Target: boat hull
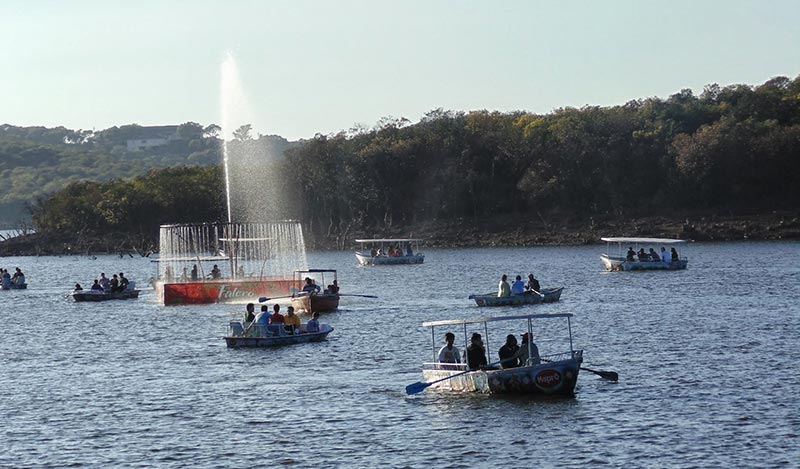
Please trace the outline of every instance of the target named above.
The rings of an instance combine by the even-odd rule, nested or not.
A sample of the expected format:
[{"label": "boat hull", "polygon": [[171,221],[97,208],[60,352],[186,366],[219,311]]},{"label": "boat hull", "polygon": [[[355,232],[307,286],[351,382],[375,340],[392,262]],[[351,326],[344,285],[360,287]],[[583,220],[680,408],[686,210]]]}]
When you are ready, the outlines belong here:
[{"label": "boat hull", "polygon": [[[283,346],[304,343],[324,341],[329,333],[335,329],[326,324],[320,324],[320,332],[305,332],[305,324],[300,328],[297,333],[289,333],[281,326],[272,329],[272,334],[267,331],[262,329],[254,328],[245,335],[240,332],[238,334],[234,333],[229,329],[229,334],[224,337],[228,348],[266,348]],[[241,329],[241,323],[231,323],[238,324]]]},{"label": "boat hull", "polygon": [[339,294],[317,294],[315,295],[304,295],[291,298],[291,305],[295,308],[296,312],[308,314],[315,312],[320,312],[320,313],[333,311],[337,309],[339,304]]},{"label": "boat hull", "polygon": [[22,283],[24,284],[15,284],[1,285],[0,283],[0,289],[3,290],[12,290],[27,289],[27,283]]},{"label": "boat hull", "polygon": [[257,302],[260,297],[272,297],[292,294],[293,282],[291,278],[266,278],[264,279],[227,279],[204,281],[176,282],[172,283],[156,282],[154,285],[157,297],[162,304],[171,305],[230,303]]},{"label": "boat hull", "polygon": [[[487,370],[478,370],[433,384],[431,388],[442,391],[463,392],[476,392],[500,395],[549,396],[562,396],[569,397],[573,396],[582,360],[582,351],[574,351],[571,357],[542,363],[535,365],[507,369]],[[430,382],[458,374],[458,370],[424,369],[423,374],[425,381]]]},{"label": "boat hull", "polygon": [[680,259],[676,261],[667,262],[661,261],[650,261],[628,260],[625,258],[603,254],[600,256],[604,266],[607,271],[633,271],[656,270],[685,270],[688,266],[688,259]]},{"label": "boat hull", "polygon": [[95,293],[90,290],[89,291],[75,292],[71,293],[71,295],[76,302],[92,302],[112,300],[118,300],[135,299],[139,297],[140,290],[128,290],[120,292],[101,292]]},{"label": "boat hull", "polygon": [[469,298],[474,300],[479,307],[500,306],[517,306],[544,303],[558,302],[564,287],[558,287],[559,288],[541,289],[542,296],[533,294],[513,295],[508,297],[499,297],[495,294],[475,295],[471,295]]},{"label": "boat hull", "polygon": [[359,264],[363,266],[386,265],[420,264],[424,263],[424,255],[400,256],[393,257],[387,256],[372,256],[366,253],[356,252],[355,254]]}]

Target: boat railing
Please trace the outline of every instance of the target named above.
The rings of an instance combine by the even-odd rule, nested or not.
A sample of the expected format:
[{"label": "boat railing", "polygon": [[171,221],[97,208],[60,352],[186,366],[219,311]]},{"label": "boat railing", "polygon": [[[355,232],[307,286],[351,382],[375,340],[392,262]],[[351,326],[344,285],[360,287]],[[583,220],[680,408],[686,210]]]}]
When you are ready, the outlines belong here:
[{"label": "boat railing", "polygon": [[423,368],[427,370],[436,370],[459,371],[463,371],[467,369],[465,363],[451,363],[431,362],[423,363]]}]

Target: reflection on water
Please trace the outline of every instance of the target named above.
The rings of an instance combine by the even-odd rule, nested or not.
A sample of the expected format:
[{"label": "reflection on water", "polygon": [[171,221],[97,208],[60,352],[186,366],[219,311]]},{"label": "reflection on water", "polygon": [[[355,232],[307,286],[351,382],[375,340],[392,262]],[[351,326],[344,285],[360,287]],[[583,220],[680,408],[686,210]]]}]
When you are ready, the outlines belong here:
[{"label": "reflection on water", "polygon": [[[690,260],[689,270],[676,272],[604,273],[598,256],[604,247],[430,250],[424,265],[359,268],[350,252],[309,253],[310,267],[338,269],[343,293],[376,294],[378,299],[343,297],[340,310],[322,318],[336,328],[329,341],[268,350],[228,350],[221,338],[228,320],[241,317],[241,305],[161,307],[149,289],[138,300],[82,304],[65,298],[70,285],[120,270],[143,287],[156,268],[147,259],[110,256],[0,258],[0,267],[24,269],[30,290],[0,292],[5,327],[0,331],[0,411],[5,452],[0,452],[0,466],[120,465],[226,467],[290,465],[294,467],[535,467],[638,466],[775,467],[796,465],[799,420],[795,397],[800,391],[797,306],[800,295],[799,243],[693,244],[683,249]],[[619,384],[582,371],[575,399],[538,400],[469,394],[445,395],[430,391],[406,397],[404,386],[422,379],[419,365],[430,357],[430,336],[422,321],[552,311],[574,311],[575,348],[585,349],[585,367],[620,372]],[[524,275],[533,271],[545,286],[566,285],[561,303],[515,308],[478,309],[466,296],[494,289],[502,273]],[[510,330],[490,329],[493,357]],[[456,346],[464,348],[458,332]]]}]

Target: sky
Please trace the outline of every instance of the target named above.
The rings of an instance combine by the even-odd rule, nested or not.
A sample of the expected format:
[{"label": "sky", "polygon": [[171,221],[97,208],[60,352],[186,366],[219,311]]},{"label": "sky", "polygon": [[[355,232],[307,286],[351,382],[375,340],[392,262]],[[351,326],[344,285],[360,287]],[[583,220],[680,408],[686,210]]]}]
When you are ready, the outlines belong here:
[{"label": "sky", "polygon": [[382,117],[403,117],[415,123],[433,109],[547,112],[563,107],[614,106],[638,98],[666,97],[688,87],[699,95],[707,83],[759,85],[774,76],[800,76],[800,0],[728,1],[593,1],[347,0],[227,1],[0,0],[0,124],[98,130],[127,124],[162,125],[190,122],[222,124],[222,102],[229,102],[231,79],[223,80],[222,63],[232,56],[238,98],[229,110],[226,126],[252,124],[254,133],[283,136],[291,140],[344,131],[358,126],[373,127]]}]

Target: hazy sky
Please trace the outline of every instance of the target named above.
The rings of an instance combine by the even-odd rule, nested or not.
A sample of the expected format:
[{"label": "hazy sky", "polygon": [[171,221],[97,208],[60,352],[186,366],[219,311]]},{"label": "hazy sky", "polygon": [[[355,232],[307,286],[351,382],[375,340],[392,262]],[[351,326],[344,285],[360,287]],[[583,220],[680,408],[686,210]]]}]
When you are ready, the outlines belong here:
[{"label": "hazy sky", "polygon": [[653,96],[666,97],[686,87],[699,94],[705,84],[759,84],[777,75],[796,77],[800,72],[800,1],[580,1],[332,1],[89,1],[0,0],[0,123],[102,129],[123,124],[160,125],[188,122],[221,123],[221,64],[229,50],[234,55],[248,110],[234,110],[233,124],[252,123],[255,131],[294,139],[345,130],[359,124],[371,127],[383,116],[405,117],[414,122],[431,109],[550,112],[557,107],[624,104],[627,100]]}]

